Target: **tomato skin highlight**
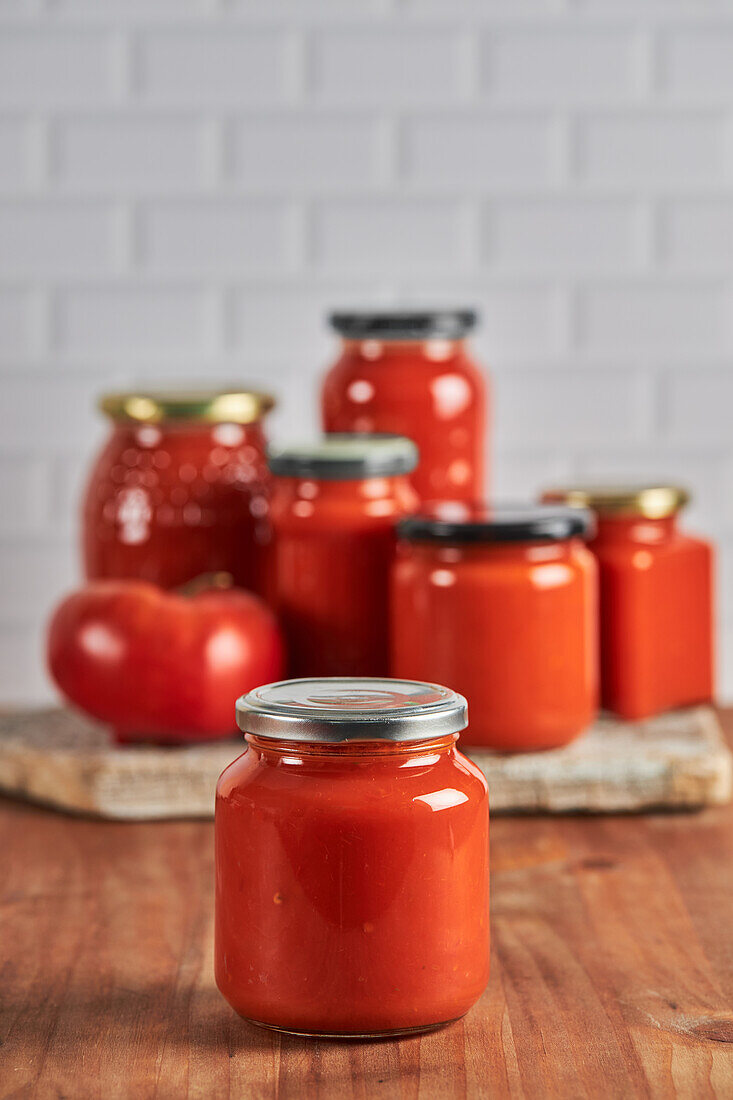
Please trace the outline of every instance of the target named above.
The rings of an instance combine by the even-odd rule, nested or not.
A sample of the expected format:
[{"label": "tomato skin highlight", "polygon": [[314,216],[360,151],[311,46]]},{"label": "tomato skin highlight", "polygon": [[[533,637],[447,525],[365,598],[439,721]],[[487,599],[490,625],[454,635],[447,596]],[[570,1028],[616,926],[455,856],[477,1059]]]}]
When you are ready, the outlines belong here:
[{"label": "tomato skin highlight", "polygon": [[150,740],[168,744],[228,737],[236,733],[234,705],[238,696],[260,684],[280,678],[285,658],[280,631],[274,615],[258,597],[239,589],[210,589],[188,596],[165,591],[144,581],[109,580],[94,582],[67,597],[56,610],[48,627],[47,664],[54,680],[67,700],[94,718],[111,725],[121,741]]}]

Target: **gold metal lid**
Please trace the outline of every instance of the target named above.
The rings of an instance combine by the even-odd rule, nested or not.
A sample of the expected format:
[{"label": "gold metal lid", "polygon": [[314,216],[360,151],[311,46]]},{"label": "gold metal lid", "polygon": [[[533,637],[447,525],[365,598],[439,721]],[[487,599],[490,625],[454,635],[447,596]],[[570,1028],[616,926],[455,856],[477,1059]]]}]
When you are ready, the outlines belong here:
[{"label": "gold metal lid", "polygon": [[257,421],[274,406],[275,400],[272,395],[256,391],[230,389],[214,390],[192,390],[148,391],[103,394],[97,405],[103,413],[115,421],[126,421],[138,423],[156,423],[167,420],[185,420],[212,423],[230,423],[245,424]]},{"label": "gold metal lid", "polygon": [[657,519],[672,516],[690,500],[688,490],[678,486],[664,485],[572,485],[545,490],[541,496],[542,503],[564,504],[575,507],[589,508],[601,516],[638,517]]}]

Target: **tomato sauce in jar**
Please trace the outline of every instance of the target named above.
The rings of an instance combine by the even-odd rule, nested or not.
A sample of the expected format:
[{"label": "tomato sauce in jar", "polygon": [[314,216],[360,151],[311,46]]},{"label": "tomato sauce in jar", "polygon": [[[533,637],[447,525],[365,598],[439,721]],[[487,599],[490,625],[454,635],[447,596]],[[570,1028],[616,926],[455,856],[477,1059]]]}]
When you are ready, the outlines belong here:
[{"label": "tomato sauce in jar", "polygon": [[460,1017],[481,997],[489,975],[488,789],[483,774],[457,750],[455,742],[466,721],[466,700],[445,687],[409,681],[328,678],[282,682],[256,689],[237,703],[237,720],[247,739],[248,749],[219,778],[216,805],[216,981],[224,997],[243,1018],[274,1029],[312,1035],[369,1036],[424,1030]]},{"label": "tomato sauce in jar", "polygon": [[589,528],[589,514],[574,509],[541,507],[480,509],[446,504],[426,514],[404,519],[398,526],[398,552],[392,575],[392,675],[452,682],[470,700],[471,718],[463,740],[467,745],[505,751],[529,751],[561,746],[571,741],[593,721],[597,700],[597,647],[596,570],[593,558],[580,539]]},{"label": "tomato sauce in jar", "polygon": [[670,486],[601,487],[573,486],[546,491],[544,498],[593,509],[597,517],[596,535],[588,543],[599,564],[600,596],[601,696],[603,706],[629,721],[643,719],[672,708],[710,701],[714,691],[713,618],[713,549],[709,542],[680,531],[677,525],[677,514],[689,498],[685,490]]},{"label": "tomato sauce in jar", "polygon": [[138,578],[169,588],[179,587],[202,573],[228,572],[237,586],[265,592],[266,551],[270,539],[269,484],[262,419],[275,402],[269,395],[249,391],[185,392],[164,393],[109,394],[101,399],[100,408],[112,420],[112,431],[91,472],[83,502],[83,553],[87,578]]},{"label": "tomato sauce in jar", "polygon": [[271,451],[269,462],[273,476],[272,519],[274,534],[273,576],[275,603],[285,631],[292,675],[385,675],[388,671],[388,605],[389,573],[395,547],[395,522],[415,507],[417,502],[407,476],[417,463],[417,450],[411,441],[395,436],[331,435],[314,444]]},{"label": "tomato sauce in jar", "polygon": [[444,310],[440,311],[333,313],[330,323],[343,339],[340,356],[325,378],[322,390],[322,423],[326,432],[393,432],[415,440],[421,457],[411,481],[422,502],[441,499],[474,501],[482,498],[485,488],[486,381],[470,355],[465,338],[476,323],[476,314],[469,310]]}]

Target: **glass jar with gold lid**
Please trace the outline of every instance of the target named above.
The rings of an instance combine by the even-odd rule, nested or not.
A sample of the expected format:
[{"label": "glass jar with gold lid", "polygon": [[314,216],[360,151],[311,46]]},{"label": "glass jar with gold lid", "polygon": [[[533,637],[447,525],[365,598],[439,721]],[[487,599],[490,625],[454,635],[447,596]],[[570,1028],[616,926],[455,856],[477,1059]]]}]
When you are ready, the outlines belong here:
[{"label": "glass jar with gold lid", "polygon": [[597,517],[596,531],[589,544],[599,564],[602,704],[625,719],[642,719],[669,709],[710,700],[713,693],[713,549],[709,542],[679,530],[678,514],[690,498],[688,492],[679,486],[660,484],[624,485],[570,485],[546,490],[541,497],[544,502],[568,504],[591,509]]},{"label": "glass jar with gold lid", "polygon": [[113,393],[102,396],[98,406],[111,422],[111,432],[92,469],[83,501],[83,555],[87,578],[139,578],[174,588],[205,572],[227,572],[236,585],[262,592],[266,587],[266,549],[270,538],[269,487],[263,417],[275,404],[272,396],[252,390],[222,388],[217,390]]}]

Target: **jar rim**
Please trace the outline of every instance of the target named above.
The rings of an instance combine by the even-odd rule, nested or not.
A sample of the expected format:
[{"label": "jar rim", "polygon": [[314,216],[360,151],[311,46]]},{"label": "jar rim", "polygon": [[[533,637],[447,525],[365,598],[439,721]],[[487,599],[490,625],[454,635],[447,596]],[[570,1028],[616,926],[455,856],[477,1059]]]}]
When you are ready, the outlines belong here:
[{"label": "jar rim", "polygon": [[410,541],[422,541],[444,543],[499,544],[537,542],[556,542],[589,535],[592,528],[591,512],[581,508],[552,506],[546,504],[524,505],[501,504],[489,505],[447,501],[434,504],[429,510],[400,519],[397,524],[398,537]]},{"label": "jar rim", "polygon": [[147,424],[154,424],[166,420],[185,420],[212,423],[229,423],[246,424],[255,422],[273,408],[276,402],[273,395],[258,390],[228,388],[192,390],[179,389],[146,391],[114,392],[104,394],[99,398],[98,408],[113,421]]},{"label": "jar rim", "polygon": [[690,493],[682,486],[656,483],[643,485],[585,484],[552,487],[543,492],[541,498],[544,503],[564,504],[573,507],[590,509],[602,517],[638,517],[650,519],[666,518],[674,515],[690,501]]},{"label": "jar rim", "polygon": [[457,733],[467,726],[467,702],[463,696],[444,686],[424,681],[374,677],[313,677],[280,681],[260,686],[238,700],[236,706],[236,720],[241,731],[258,737],[284,741],[318,743],[357,742],[414,742]]},{"label": "jar rim", "polygon": [[315,441],[292,444],[284,447],[271,447],[268,451],[269,470],[276,476],[325,480],[359,480],[365,478],[395,476],[412,472],[417,465],[419,452],[415,442],[405,437],[387,433],[330,433]]},{"label": "jar rim", "polygon": [[420,341],[432,339],[453,340],[463,339],[477,324],[479,313],[473,308],[441,308],[435,309],[386,309],[347,311],[334,311],[329,316],[329,322],[332,328],[345,339],[355,341],[367,340],[390,341]]}]

